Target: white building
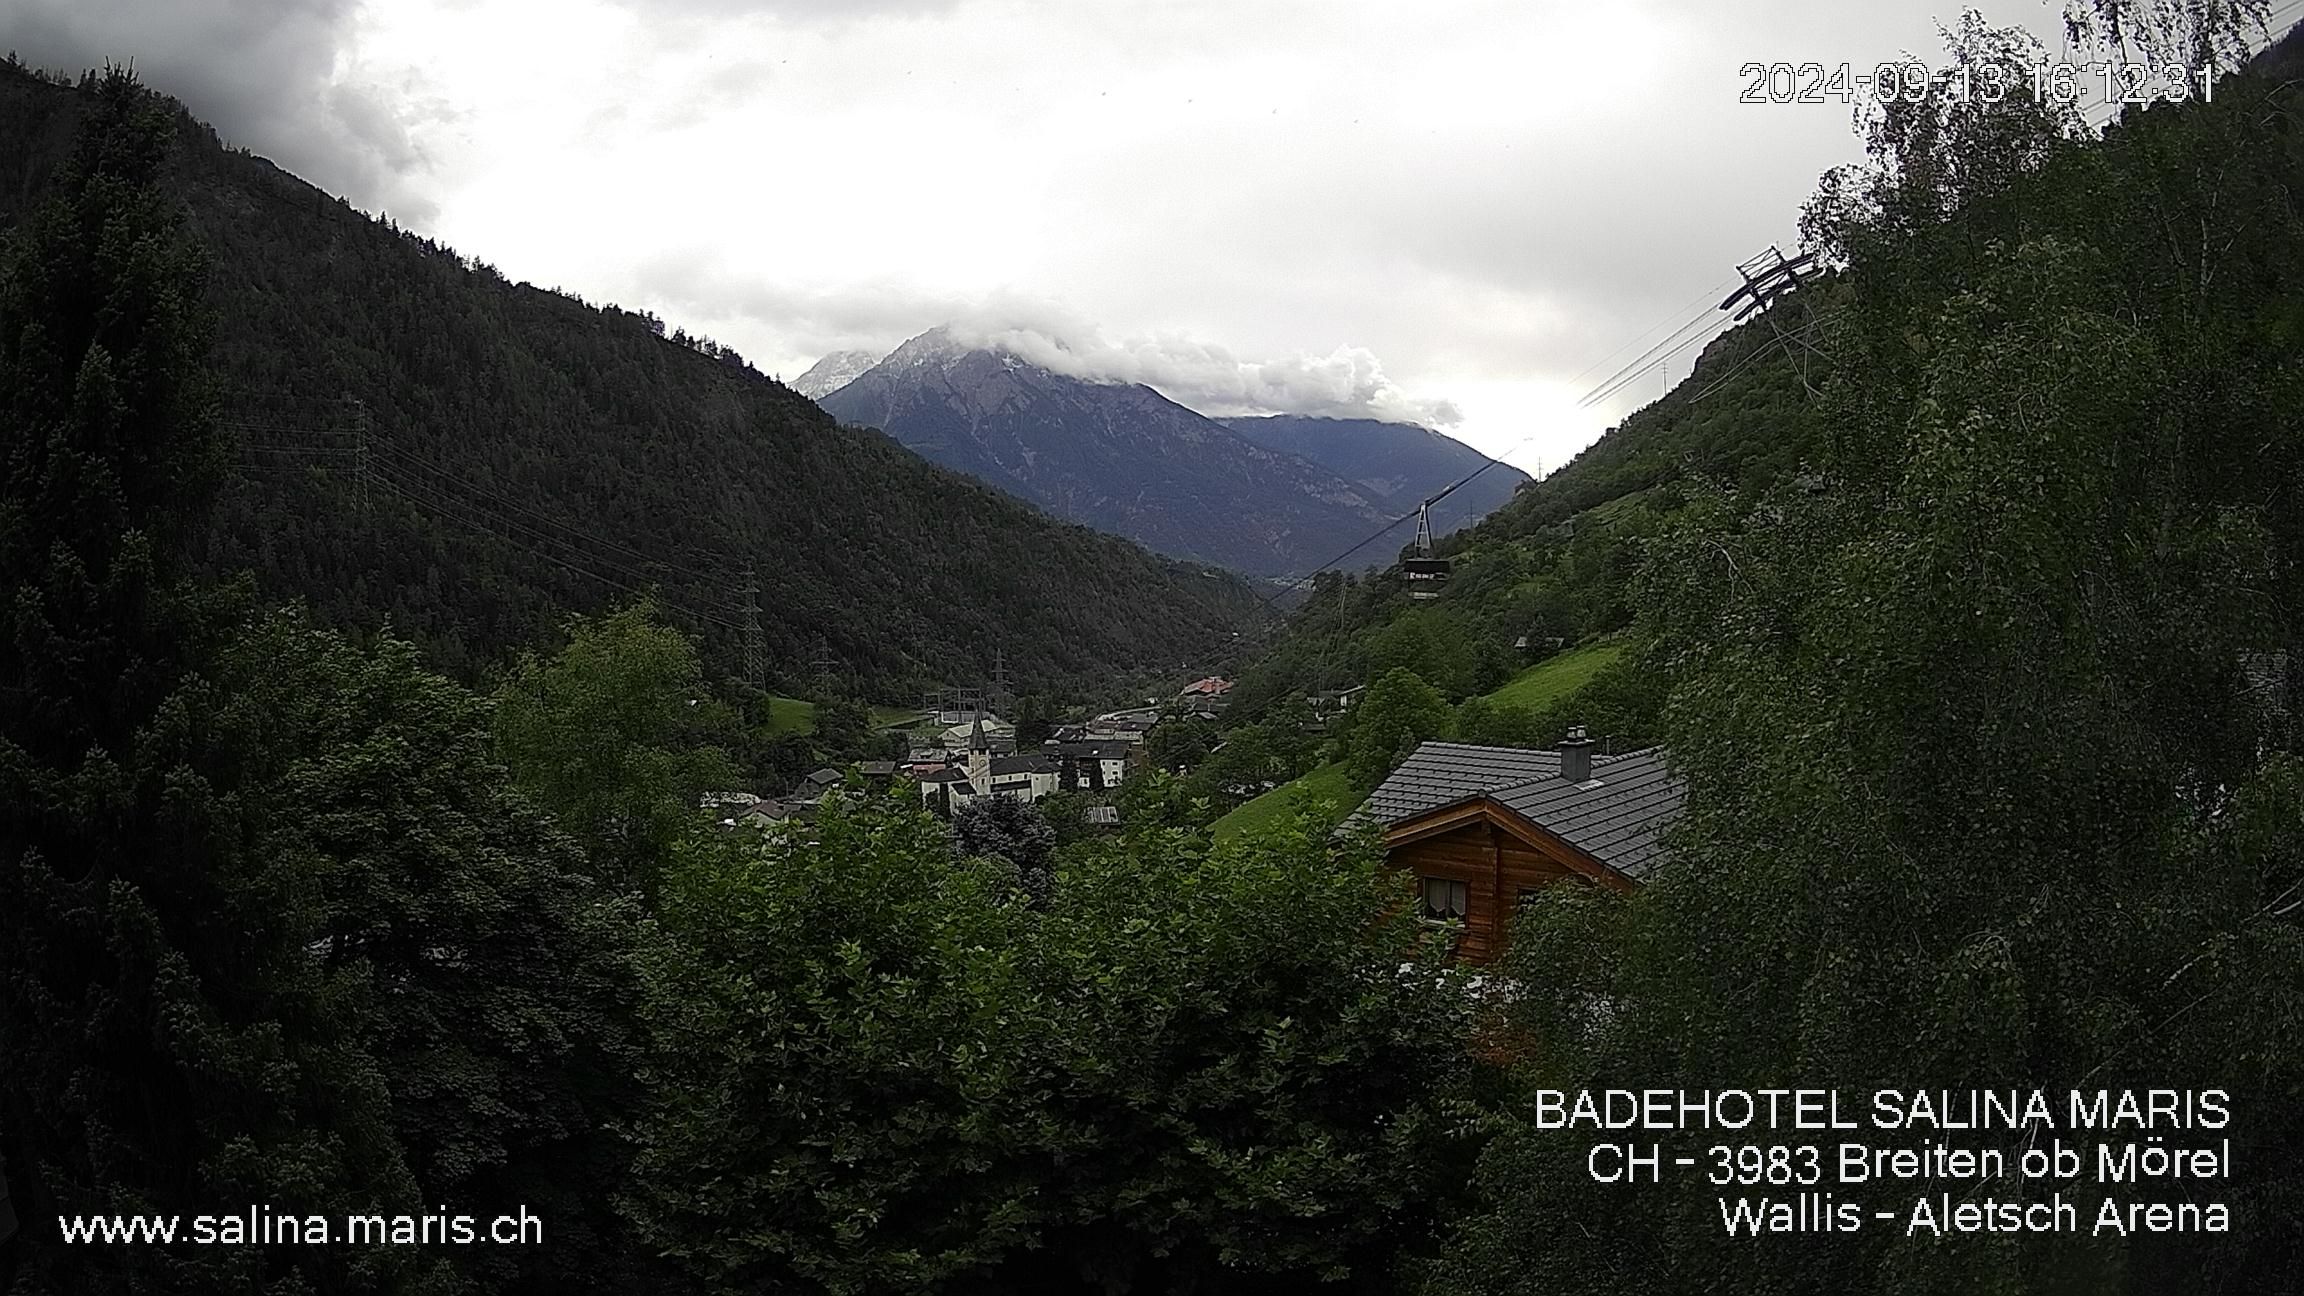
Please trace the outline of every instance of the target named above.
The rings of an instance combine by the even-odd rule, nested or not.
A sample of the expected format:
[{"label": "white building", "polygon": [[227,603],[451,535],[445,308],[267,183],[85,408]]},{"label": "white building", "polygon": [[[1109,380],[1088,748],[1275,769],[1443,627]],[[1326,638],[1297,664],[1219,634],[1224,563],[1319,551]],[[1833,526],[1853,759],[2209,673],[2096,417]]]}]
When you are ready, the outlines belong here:
[{"label": "white building", "polygon": [[1060,762],[1052,755],[994,755],[990,725],[980,719],[967,734],[965,759],[923,775],[920,781],[924,805],[956,811],[979,797],[1009,794],[1029,804],[1060,789]]},{"label": "white building", "polygon": [[1074,791],[1108,790],[1119,787],[1126,777],[1130,744],[1120,740],[1070,742],[1057,744],[1053,750],[1063,767]]}]

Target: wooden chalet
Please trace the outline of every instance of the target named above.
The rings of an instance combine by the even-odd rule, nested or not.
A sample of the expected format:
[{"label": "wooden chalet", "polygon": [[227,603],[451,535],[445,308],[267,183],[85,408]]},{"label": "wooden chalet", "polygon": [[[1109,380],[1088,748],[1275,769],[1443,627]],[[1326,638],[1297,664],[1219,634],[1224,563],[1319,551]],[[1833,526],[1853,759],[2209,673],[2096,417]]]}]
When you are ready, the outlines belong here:
[{"label": "wooden chalet", "polygon": [[1516,906],[1545,886],[1568,880],[1625,891],[1641,885],[1665,859],[1659,838],[1685,804],[1685,783],[1670,770],[1661,748],[1597,758],[1579,729],[1557,750],[1502,748],[1440,742],[1424,742],[1350,818],[1380,825],[1390,863],[1416,875],[1418,908],[1428,920],[1461,923],[1457,957],[1468,963],[1487,963],[1501,953]]}]

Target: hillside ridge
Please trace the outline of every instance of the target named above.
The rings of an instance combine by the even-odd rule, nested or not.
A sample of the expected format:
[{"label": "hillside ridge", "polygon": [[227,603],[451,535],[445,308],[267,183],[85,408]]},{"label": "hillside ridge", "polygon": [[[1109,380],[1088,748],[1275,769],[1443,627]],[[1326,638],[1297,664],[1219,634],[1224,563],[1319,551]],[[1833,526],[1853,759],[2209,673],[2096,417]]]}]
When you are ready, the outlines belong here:
[{"label": "hillside ridge", "polygon": [[[1118,672],[1172,671],[1239,628],[1254,599],[1241,581],[1051,517],[920,458],[881,435],[845,427],[729,350],[632,312],[510,280],[486,262],[400,230],[223,141],[183,109],[169,184],[209,262],[207,296],[217,322],[213,360],[226,420],[256,463],[227,482],[204,557],[218,573],[250,568],[268,597],[306,599],[334,623],[413,633],[450,669],[471,673],[550,633],[563,617],[652,589],[696,631],[718,669],[739,668],[749,572],[761,581],[759,646],[774,685],[813,688],[823,660],[839,682],[885,693],[983,678],[997,654],[1019,683],[1088,688]],[[49,174],[69,153],[81,92],[15,66],[0,70],[0,226],[40,198]],[[367,437],[365,474],[326,451]]]}]

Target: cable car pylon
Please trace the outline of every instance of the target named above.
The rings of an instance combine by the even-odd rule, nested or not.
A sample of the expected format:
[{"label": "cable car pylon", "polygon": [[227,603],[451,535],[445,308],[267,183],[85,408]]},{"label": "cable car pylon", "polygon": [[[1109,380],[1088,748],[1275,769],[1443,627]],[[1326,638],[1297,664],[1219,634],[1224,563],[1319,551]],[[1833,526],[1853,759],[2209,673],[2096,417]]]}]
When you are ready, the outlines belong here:
[{"label": "cable car pylon", "polygon": [[1432,501],[1426,500],[1419,508],[1414,554],[1402,561],[1409,597],[1414,600],[1430,600],[1438,598],[1449,577],[1451,560],[1433,557],[1429,512]]}]

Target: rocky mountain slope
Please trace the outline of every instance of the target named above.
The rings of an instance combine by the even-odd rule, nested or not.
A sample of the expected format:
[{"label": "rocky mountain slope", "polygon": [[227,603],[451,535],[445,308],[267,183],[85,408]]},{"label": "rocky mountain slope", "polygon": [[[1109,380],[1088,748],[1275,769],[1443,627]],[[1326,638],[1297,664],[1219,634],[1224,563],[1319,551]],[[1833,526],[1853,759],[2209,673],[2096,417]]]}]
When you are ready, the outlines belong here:
[{"label": "rocky mountain slope", "polygon": [[1444,533],[1472,523],[1512,498],[1516,490],[1530,480],[1527,474],[1506,464],[1486,467],[1487,457],[1467,444],[1417,424],[1360,419],[1276,415],[1220,419],[1228,428],[1267,448],[1305,458],[1383,497],[1397,516],[1476,472],[1480,473],[1433,508],[1434,530]]},{"label": "rocky mountain slope", "polygon": [[[1139,384],[1099,383],[1052,372],[1010,354],[963,345],[942,328],[918,336],[820,403],[845,422],[874,427],[939,464],[993,483],[1063,518],[1127,536],[1159,551],[1262,576],[1294,574],[1315,568],[1393,517],[1391,498],[1298,455],[1260,444]],[[1386,561],[1394,548],[1379,543],[1364,552],[1370,561]]]}]

